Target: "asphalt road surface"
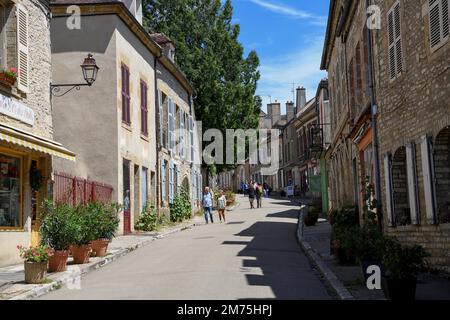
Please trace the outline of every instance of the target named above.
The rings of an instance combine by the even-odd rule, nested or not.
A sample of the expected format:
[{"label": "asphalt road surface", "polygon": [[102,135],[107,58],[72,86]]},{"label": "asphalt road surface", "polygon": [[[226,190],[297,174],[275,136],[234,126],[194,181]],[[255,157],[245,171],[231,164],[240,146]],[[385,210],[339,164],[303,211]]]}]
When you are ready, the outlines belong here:
[{"label": "asphalt road surface", "polygon": [[65,287],[45,295],[39,299],[167,299],[173,300],[278,299],[331,299],[331,296],[297,243],[296,234],[298,207],[291,205],[289,201],[264,199],[262,209],[250,210],[247,198],[238,195],[238,200],[241,204],[236,210],[227,213],[227,223],[220,223],[216,215],[215,224],[202,225],[169,236],[137,250],[98,270],[87,274],[81,279],[81,289],[69,289]]}]

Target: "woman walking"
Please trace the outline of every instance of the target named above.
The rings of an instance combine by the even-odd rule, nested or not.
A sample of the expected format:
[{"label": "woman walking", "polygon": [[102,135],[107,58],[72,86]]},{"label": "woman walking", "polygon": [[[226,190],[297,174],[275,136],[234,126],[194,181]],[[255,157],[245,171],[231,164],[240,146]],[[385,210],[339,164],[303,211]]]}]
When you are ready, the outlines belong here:
[{"label": "woman walking", "polygon": [[253,182],[251,183],[250,183],[248,191],[250,206],[251,209],[254,209],[255,192],[255,190]]},{"label": "woman walking", "polygon": [[223,222],[226,222],[225,217],[226,202],[226,198],[223,190],[220,190],[220,196],[217,201],[217,204],[219,216],[220,221],[221,223],[223,218]]},{"label": "woman walking", "polygon": [[208,223],[208,213],[211,220],[211,223],[214,223],[213,218],[212,211],[213,201],[213,197],[211,192],[210,191],[209,187],[205,187],[204,193],[203,196],[203,201],[204,215],[206,223],[207,225]]}]

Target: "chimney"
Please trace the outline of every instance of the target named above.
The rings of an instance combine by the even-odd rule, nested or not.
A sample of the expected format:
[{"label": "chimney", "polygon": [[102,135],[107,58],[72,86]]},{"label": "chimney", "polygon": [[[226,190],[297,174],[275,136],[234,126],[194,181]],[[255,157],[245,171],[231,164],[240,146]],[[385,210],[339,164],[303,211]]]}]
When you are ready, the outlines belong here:
[{"label": "chimney", "polygon": [[296,104],[297,108],[297,112],[304,108],[306,104],[306,89],[303,87],[298,87],[296,91],[297,91],[297,99]]},{"label": "chimney", "polygon": [[271,118],[272,126],[274,125],[280,120],[281,116],[281,108],[280,103],[276,102],[275,103],[271,103],[267,105],[268,113],[269,117]]},{"label": "chimney", "polygon": [[289,122],[291,120],[295,117],[294,102],[289,102],[289,100],[286,104],[287,121]]}]

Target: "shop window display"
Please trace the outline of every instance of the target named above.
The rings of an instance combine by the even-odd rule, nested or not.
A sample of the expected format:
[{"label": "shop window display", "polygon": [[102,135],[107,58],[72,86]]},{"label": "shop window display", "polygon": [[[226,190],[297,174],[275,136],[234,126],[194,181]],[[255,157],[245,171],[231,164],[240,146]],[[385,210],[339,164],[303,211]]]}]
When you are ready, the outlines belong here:
[{"label": "shop window display", "polygon": [[0,154],[0,227],[20,227],[21,222],[20,216],[21,212],[20,207],[21,193],[21,159],[17,157],[9,156],[10,155]]}]

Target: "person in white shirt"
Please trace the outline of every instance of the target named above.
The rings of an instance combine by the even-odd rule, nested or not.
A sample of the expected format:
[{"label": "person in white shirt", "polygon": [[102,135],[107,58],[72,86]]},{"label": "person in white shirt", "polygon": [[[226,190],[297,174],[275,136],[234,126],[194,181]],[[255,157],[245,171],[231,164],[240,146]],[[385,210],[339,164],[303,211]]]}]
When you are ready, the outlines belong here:
[{"label": "person in white shirt", "polygon": [[223,218],[223,222],[226,222],[225,216],[226,202],[226,198],[223,190],[220,190],[220,196],[217,201],[217,205],[219,216],[220,221],[221,223]]}]

